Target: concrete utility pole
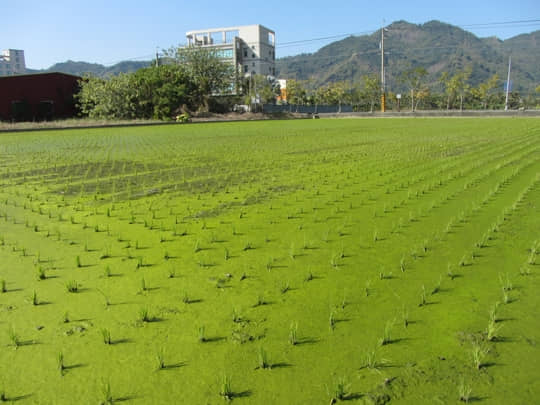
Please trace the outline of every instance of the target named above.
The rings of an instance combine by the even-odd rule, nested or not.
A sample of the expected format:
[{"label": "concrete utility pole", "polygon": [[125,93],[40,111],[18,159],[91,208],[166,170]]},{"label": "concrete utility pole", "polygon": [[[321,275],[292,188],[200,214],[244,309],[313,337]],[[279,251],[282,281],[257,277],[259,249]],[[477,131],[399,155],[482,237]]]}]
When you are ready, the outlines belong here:
[{"label": "concrete utility pole", "polygon": [[505,104],[505,111],[509,110],[508,109],[509,96],[510,86],[510,81],[511,63],[511,57],[510,55],[509,60],[508,71],[507,80]]},{"label": "concrete utility pole", "polygon": [[385,104],[386,99],[385,94],[385,81],[384,60],[384,25],[381,29],[381,112],[385,112],[386,107]]}]

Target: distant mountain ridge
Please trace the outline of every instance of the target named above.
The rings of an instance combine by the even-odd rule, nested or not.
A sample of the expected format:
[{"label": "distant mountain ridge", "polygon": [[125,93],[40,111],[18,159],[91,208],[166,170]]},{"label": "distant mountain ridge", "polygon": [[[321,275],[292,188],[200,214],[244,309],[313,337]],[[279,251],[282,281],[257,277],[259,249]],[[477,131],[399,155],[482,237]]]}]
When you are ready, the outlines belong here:
[{"label": "distant mountain ridge", "polygon": [[[508,57],[512,55],[512,75],[513,89],[526,93],[533,93],[536,86],[540,85],[540,31],[519,35],[503,41],[495,37],[481,38],[458,27],[438,21],[432,21],[422,24],[414,24],[404,21],[397,21],[388,26],[388,31],[385,35],[385,51],[386,79],[389,91],[405,91],[404,87],[399,81],[399,77],[403,71],[412,67],[423,66],[429,73],[427,80],[432,86],[438,86],[438,80],[443,70],[452,73],[470,66],[473,70],[469,82],[474,87],[497,72],[501,85],[507,76]],[[332,42],[313,53],[287,57],[276,60],[276,73],[279,78],[305,80],[310,80],[312,86],[318,86],[337,81],[359,82],[363,75],[380,72],[380,30],[370,35],[351,36],[339,41]],[[152,65],[152,61],[125,61],[108,67],[93,63],[68,61],[56,64],[45,70],[28,72],[60,72],[78,75],[90,74],[101,77],[130,72]]]},{"label": "distant mountain ridge", "polygon": [[[402,72],[412,67],[422,66],[429,72],[428,81],[433,85],[438,85],[438,79],[443,71],[452,73],[470,66],[473,70],[469,81],[474,87],[497,72],[502,83],[507,78],[508,57],[512,55],[512,79],[514,91],[534,92],[534,88],[540,84],[540,31],[520,35],[503,41],[494,37],[480,38],[469,32],[455,26],[437,21],[431,21],[424,24],[412,24],[405,21],[397,21],[388,26],[388,30],[385,34],[385,69],[388,88],[394,90],[404,90],[398,79]],[[316,52],[283,58],[277,61],[276,71],[280,77],[304,80],[310,79],[315,86],[343,80],[358,82],[363,74],[380,73],[380,38],[381,34],[380,30],[370,35],[353,36],[334,42],[323,47]]]},{"label": "distant mountain ridge", "polygon": [[91,75],[99,77],[105,77],[119,74],[120,73],[129,73],[151,65],[153,61],[123,61],[110,66],[105,66],[101,64],[67,60],[69,61],[56,64],[47,69],[39,70],[35,70],[27,69],[28,73],[54,72],[58,72],[81,76],[87,75]]}]

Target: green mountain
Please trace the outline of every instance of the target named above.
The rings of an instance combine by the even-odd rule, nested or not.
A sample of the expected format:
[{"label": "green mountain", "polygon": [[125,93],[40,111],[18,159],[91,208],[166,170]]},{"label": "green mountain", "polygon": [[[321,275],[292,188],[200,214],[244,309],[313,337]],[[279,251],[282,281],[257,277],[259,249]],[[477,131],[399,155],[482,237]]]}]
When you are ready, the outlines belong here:
[{"label": "green mountain", "polygon": [[[387,86],[390,91],[405,91],[398,79],[403,71],[413,67],[423,66],[429,73],[428,80],[433,86],[437,86],[439,77],[444,70],[452,73],[467,67],[473,68],[469,83],[474,86],[497,73],[500,78],[501,87],[507,75],[508,57],[512,54],[512,73],[513,89],[526,93],[534,92],[534,88],[540,84],[540,31],[521,35],[502,41],[496,38],[480,38],[458,27],[437,21],[432,21],[418,25],[402,21],[391,23],[385,35],[385,65]],[[336,81],[360,81],[363,75],[380,72],[380,30],[371,35],[353,36],[332,43],[311,54],[305,54],[279,59],[276,64],[277,76],[283,78],[310,79],[313,85],[317,86]]]},{"label": "green mountain", "polygon": [[153,62],[149,61],[124,61],[108,67],[100,64],[83,62],[78,62],[69,60],[65,62],[56,64],[47,69],[41,70],[33,70],[27,69],[28,73],[51,72],[59,72],[81,76],[86,75],[92,75],[100,77],[105,77],[118,74],[119,73],[129,73],[148,66]]}]

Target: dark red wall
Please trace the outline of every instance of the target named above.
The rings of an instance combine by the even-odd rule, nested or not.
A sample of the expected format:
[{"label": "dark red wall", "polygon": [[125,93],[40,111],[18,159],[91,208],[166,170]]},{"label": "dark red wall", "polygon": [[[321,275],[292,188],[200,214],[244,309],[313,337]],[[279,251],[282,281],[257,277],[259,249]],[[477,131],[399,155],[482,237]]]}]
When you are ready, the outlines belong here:
[{"label": "dark red wall", "polygon": [[35,74],[0,77],[0,120],[9,121],[27,121],[74,117],[77,112],[75,105],[74,96],[78,91],[78,82],[81,78],[77,76],[60,73]]}]

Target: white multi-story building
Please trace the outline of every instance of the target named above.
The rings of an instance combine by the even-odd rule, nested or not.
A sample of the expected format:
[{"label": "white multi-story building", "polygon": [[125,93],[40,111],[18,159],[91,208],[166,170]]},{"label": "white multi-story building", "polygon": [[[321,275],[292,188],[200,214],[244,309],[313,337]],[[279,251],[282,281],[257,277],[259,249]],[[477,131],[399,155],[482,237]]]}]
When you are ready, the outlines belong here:
[{"label": "white multi-story building", "polygon": [[9,50],[3,50],[0,56],[0,76],[4,76],[22,74],[26,73],[25,59],[23,50],[7,49]]},{"label": "white multi-story building", "polygon": [[191,31],[186,33],[187,43],[188,46],[196,46],[211,47],[217,50],[220,56],[234,64],[238,72],[248,76],[254,74],[269,76],[275,76],[275,32],[261,25],[253,25]]}]

